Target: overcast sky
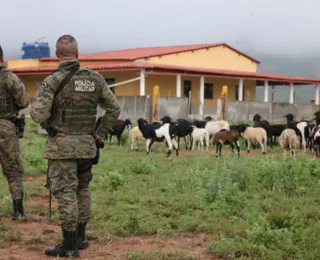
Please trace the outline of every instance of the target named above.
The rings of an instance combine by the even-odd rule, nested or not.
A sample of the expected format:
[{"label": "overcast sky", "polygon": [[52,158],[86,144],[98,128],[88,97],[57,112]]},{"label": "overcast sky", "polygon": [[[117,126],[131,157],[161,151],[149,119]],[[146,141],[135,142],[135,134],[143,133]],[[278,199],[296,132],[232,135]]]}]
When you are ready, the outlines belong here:
[{"label": "overcast sky", "polygon": [[43,36],[48,36],[44,41],[49,42],[52,54],[54,53],[55,41],[62,34],[71,34],[78,40],[81,53],[93,52],[126,48],[168,45],[192,44],[225,42],[248,53],[265,52],[306,55],[315,52],[320,53],[320,17],[319,13],[320,2],[313,0],[195,0],[89,0],[14,0],[6,1],[2,0],[1,5],[1,16],[0,42],[5,52],[5,59],[20,58],[22,42],[32,42]]}]

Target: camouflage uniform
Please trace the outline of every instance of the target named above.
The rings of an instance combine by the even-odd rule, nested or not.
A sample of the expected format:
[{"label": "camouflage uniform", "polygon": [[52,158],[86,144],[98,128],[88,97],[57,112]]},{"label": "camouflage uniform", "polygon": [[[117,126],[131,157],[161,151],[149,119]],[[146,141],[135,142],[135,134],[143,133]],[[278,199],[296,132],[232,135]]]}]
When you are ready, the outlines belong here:
[{"label": "camouflage uniform", "polygon": [[24,215],[23,204],[22,206],[23,194],[23,185],[22,180],[24,172],[22,156],[20,151],[19,140],[16,134],[16,127],[13,122],[8,119],[18,115],[18,112],[22,109],[26,108],[29,104],[29,100],[27,92],[23,84],[15,74],[0,65],[0,162],[3,173],[7,180],[9,185],[9,189],[13,200],[14,215],[12,220],[16,220],[19,215]]},{"label": "camouflage uniform", "polygon": [[[97,134],[103,136],[107,133],[107,129],[115,123],[120,113],[120,105],[100,74],[92,70],[80,68],[80,63],[76,60],[62,62],[59,66],[58,69],[45,79],[38,91],[36,102],[32,105],[31,112],[31,116],[34,121],[41,123],[50,118],[53,127],[57,133],[54,137],[48,137],[43,156],[48,159],[49,167],[49,175],[51,182],[51,189],[58,202],[58,207],[62,228],[68,231],[75,231],[77,223],[87,223],[90,215],[90,194],[89,183],[92,177],[91,170],[91,166],[87,172],[78,173],[79,164],[85,160],[90,160],[96,156],[97,151],[95,140],[91,134],[96,120],[97,104],[106,111]],[[70,71],[78,68],[78,72],[69,81],[60,93],[54,98],[54,94],[57,89],[58,85],[66,76]]]}]

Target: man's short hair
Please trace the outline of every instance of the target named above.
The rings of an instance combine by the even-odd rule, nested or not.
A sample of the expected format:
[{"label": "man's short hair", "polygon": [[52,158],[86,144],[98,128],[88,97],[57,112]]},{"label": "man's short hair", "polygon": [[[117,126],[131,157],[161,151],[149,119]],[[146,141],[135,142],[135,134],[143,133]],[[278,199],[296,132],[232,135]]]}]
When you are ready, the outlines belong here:
[{"label": "man's short hair", "polygon": [[69,35],[62,35],[57,41],[56,45],[56,49],[59,55],[59,56],[68,57],[72,57],[76,56],[78,49],[78,44],[76,40],[73,36]]},{"label": "man's short hair", "polygon": [[0,46],[0,59],[3,59],[3,51],[1,47],[1,44]]}]

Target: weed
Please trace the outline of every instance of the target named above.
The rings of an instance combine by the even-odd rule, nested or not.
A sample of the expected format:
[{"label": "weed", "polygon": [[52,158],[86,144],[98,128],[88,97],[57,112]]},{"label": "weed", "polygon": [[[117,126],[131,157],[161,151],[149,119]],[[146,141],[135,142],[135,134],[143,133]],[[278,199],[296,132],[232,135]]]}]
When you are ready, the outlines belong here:
[{"label": "weed", "polygon": [[131,169],[132,172],[136,174],[150,174],[152,172],[152,168],[150,164],[147,160],[141,160],[138,164],[134,165]]}]

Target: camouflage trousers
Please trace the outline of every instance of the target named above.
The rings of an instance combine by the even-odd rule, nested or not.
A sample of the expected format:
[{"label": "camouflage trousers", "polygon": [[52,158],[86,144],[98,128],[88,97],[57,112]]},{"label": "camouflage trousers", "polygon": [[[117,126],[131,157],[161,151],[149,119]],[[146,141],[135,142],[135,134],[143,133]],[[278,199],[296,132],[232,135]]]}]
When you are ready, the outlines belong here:
[{"label": "camouflage trousers", "polygon": [[51,189],[52,193],[57,200],[58,204],[58,208],[62,228],[68,231],[75,231],[77,223],[85,223],[89,221],[91,210],[91,192],[89,186],[92,177],[91,168],[89,171],[82,173],[78,173],[77,167],[79,162],[80,161],[75,159],[71,160],[63,160],[61,159],[57,160],[49,159],[49,173]]},{"label": "camouflage trousers", "polygon": [[2,171],[8,182],[10,193],[13,200],[22,199],[23,187],[23,177],[24,171],[22,155],[21,155],[18,137],[14,134],[12,134],[0,131],[0,162]]}]

